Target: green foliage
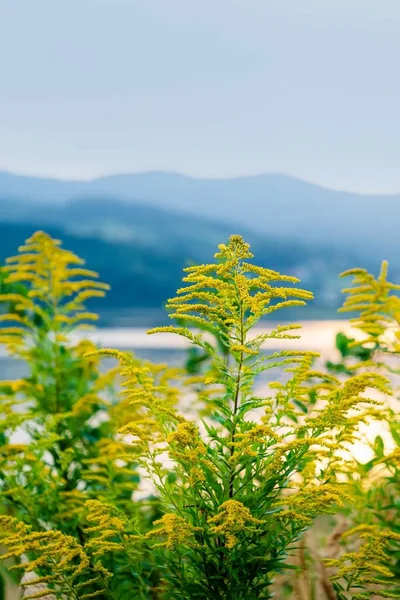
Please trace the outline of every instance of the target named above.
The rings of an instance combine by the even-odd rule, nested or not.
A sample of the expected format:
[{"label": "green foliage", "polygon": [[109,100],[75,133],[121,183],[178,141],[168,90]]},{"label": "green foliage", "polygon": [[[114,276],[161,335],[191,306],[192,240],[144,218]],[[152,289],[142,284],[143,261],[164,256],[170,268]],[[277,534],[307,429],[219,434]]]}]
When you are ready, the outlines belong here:
[{"label": "green foliage", "polygon": [[[1,321],[13,324],[0,329],[0,339],[14,356],[25,361],[29,369],[28,375],[21,380],[0,382],[0,511],[14,515],[38,533],[44,530],[54,529],[74,538],[82,545],[85,541],[85,501],[90,498],[101,498],[122,507],[133,517],[137,507],[130,499],[139,482],[135,448],[116,438],[116,431],[133,412],[126,406],[122,415],[116,401],[115,387],[116,368],[103,373],[99,369],[99,358],[84,359],[85,354],[97,348],[84,338],[74,342],[72,336],[84,320],[94,320],[96,316],[85,311],[84,302],[90,297],[103,295],[107,286],[96,281],[96,274],[82,267],[82,260],[60,247],[60,243],[39,232],[22,247],[18,256],[9,260],[2,271],[8,273],[7,288],[0,298],[10,309],[0,316]],[[26,443],[15,443],[16,434],[25,436]],[[151,506],[148,511],[149,519],[154,511]]]},{"label": "green foliage", "polygon": [[[357,292],[350,291],[346,307],[362,311],[355,324],[366,336],[359,341],[337,336],[342,362],[329,365],[330,373],[315,370],[316,352],[290,350],[290,340],[299,337],[299,325],[281,325],[266,333],[257,329],[261,319],[282,309],[303,306],[313,295],[297,286],[298,279],[253,264],[250,249],[240,236],[232,236],[227,244],[220,245],[213,264],[186,267],[183,287],[166,304],[174,325],[152,329],[149,334],[172,332],[189,340],[192,350],[184,369],[153,364],[117,350],[100,350],[76,333],[83,323],[97,318],[83,306],[88,299],[103,296],[107,289],[76,255],[62,248],[60,242],[38,231],[1,270],[2,327],[0,340],[12,355],[26,362],[29,374],[20,380],[0,382],[0,539],[9,573],[34,577],[34,585],[22,579],[28,598],[86,598],[158,600],[193,599],[255,600],[275,597],[278,579],[298,570],[297,555],[307,570],[315,564],[324,582],[320,588],[329,600],[399,597],[394,583],[398,579],[399,451],[387,451],[385,438],[377,436],[373,444],[374,460],[360,465],[350,451],[361,436],[362,427],[378,417],[389,426],[394,442],[400,438],[396,416],[377,397],[391,394],[389,378],[397,372],[389,358],[398,354],[399,308],[384,269],[377,280],[364,271],[355,270]],[[334,520],[343,514],[352,521],[350,530],[340,537],[340,552],[323,566],[323,559],[306,551],[306,535],[324,515]],[[266,353],[263,347],[265,340],[288,340],[288,350]],[[269,370],[277,371],[277,380],[261,387],[259,376]],[[101,367],[103,357],[118,359],[118,366],[105,372]],[[17,433],[26,435],[24,443],[14,441]],[[378,468],[378,486],[370,484]],[[298,588],[284,585],[297,598]],[[386,336],[392,324],[395,337]]]},{"label": "green foliage", "polygon": [[[123,433],[129,432],[142,447],[141,462],[156,486],[166,512],[147,536],[164,570],[163,598],[271,598],[270,586],[276,574],[288,568],[287,559],[302,534],[317,515],[334,512],[347,494],[336,473],[349,468],[339,459],[339,451],[354,440],[359,423],[366,418],[372,401],[361,396],[371,386],[386,393],[388,384],[382,376],[366,373],[352,378],[343,384],[311,369],[314,353],[288,350],[265,355],[260,347],[266,339],[291,339],[298,326],[279,326],[269,334],[257,334],[255,327],[262,317],[287,306],[304,304],[313,295],[294,286],[296,279],[252,264],[249,248],[239,236],[233,236],[227,246],[222,245],[216,255],[218,263],[187,268],[186,285],[167,303],[172,317],[201,327],[199,334],[182,325],[158,328],[148,333],[172,332],[184,337],[208,356],[210,365],[204,382],[211,390],[206,397],[212,404],[212,412],[198,424],[188,419],[162,398],[166,390],[154,381],[148,369],[140,369],[124,354],[117,351],[101,351],[120,360],[126,380],[125,393],[133,405],[140,404],[144,410],[143,427],[135,421],[125,427]],[[273,396],[255,394],[256,375],[271,368],[284,368],[290,375],[288,382],[270,385]],[[210,332],[219,343],[213,344],[206,335]],[[152,423],[153,436],[148,435],[148,423]]]},{"label": "green foliage", "polygon": [[327,367],[330,372],[343,373],[351,376],[352,372],[347,366],[349,359],[354,359],[358,362],[359,361],[364,362],[369,361],[372,357],[375,349],[356,343],[355,338],[350,338],[340,331],[336,337],[336,348],[340,354],[340,360],[337,364],[331,361],[327,361]]},{"label": "green foliage", "polygon": [[[400,507],[400,424],[397,407],[387,406],[379,413],[385,438],[378,434],[370,444],[372,458],[365,463],[358,462],[350,491],[353,499],[351,518],[355,528],[346,533],[342,541],[345,552],[335,560],[328,561],[328,565],[339,568],[335,577],[335,586],[340,600],[350,598],[400,597],[400,527],[399,523]],[[341,354],[340,362],[334,365],[328,363],[328,368],[343,374],[360,373],[373,367],[375,371],[389,374],[396,393],[400,371],[398,364],[400,348],[400,300],[397,294],[400,286],[387,281],[387,263],[383,262],[377,278],[361,268],[345,272],[342,276],[353,276],[353,285],[343,290],[347,296],[341,312],[357,312],[350,322],[359,332],[358,340],[351,339],[342,334],[337,336],[337,348]],[[356,534],[361,534],[361,545],[353,542]]]}]

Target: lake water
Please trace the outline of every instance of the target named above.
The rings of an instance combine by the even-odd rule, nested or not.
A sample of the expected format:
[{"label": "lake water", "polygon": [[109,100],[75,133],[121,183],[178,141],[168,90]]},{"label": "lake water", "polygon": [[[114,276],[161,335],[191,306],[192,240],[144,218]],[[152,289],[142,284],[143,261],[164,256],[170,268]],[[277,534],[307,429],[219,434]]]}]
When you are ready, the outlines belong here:
[{"label": "lake water", "polygon": [[[181,364],[189,344],[186,339],[171,333],[161,333],[153,335],[148,335],[146,329],[138,328],[102,328],[95,331],[72,335],[72,341],[76,341],[82,337],[89,338],[100,347],[132,351],[139,357],[156,362],[166,362],[172,365]],[[358,333],[351,330],[348,321],[310,321],[302,323],[302,329],[298,332],[302,337],[298,340],[269,340],[263,346],[266,352],[282,349],[311,350],[320,352],[322,361],[338,357],[335,348],[335,337],[338,332],[344,332],[355,337]],[[25,367],[23,363],[7,356],[4,349],[0,349],[0,379],[10,379],[20,377],[25,374]],[[274,326],[273,322],[267,326],[258,328],[255,334],[270,331]]]},{"label": "lake water", "polygon": [[[167,363],[171,365],[180,365],[186,357],[186,350],[189,345],[185,339],[173,334],[165,334],[147,335],[146,330],[139,328],[103,328],[90,333],[85,332],[84,336],[90,339],[100,347],[134,351],[137,356],[158,363]],[[302,329],[297,332],[302,337],[297,340],[268,340],[263,347],[266,353],[282,349],[305,350],[312,350],[320,353],[320,358],[316,362],[316,368],[322,368],[327,359],[336,361],[339,357],[335,347],[335,338],[338,332],[342,332],[357,339],[360,334],[352,329],[347,321],[310,321],[302,323]],[[378,433],[383,437],[388,451],[391,451],[392,442],[388,433],[378,421],[363,430],[364,442],[357,443],[353,451],[359,461],[363,462],[371,459],[371,451],[366,442],[371,442]],[[0,379],[11,379],[23,376],[27,370],[22,362],[7,356],[0,348]],[[286,377],[280,368],[265,372],[259,380],[256,392],[265,393],[265,385],[268,380],[282,380]],[[254,334],[266,332],[275,326],[270,322],[266,327],[259,328]],[[77,341],[82,336],[74,335],[72,341]],[[387,399],[390,403],[399,401],[393,399]],[[109,365],[104,364],[104,368]]]}]

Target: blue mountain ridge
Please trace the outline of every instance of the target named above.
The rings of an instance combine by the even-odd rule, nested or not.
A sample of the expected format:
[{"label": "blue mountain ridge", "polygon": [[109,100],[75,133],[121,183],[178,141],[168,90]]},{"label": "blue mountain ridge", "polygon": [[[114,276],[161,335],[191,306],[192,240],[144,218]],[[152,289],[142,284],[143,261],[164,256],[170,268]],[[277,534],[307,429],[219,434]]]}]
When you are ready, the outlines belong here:
[{"label": "blue mountain ridge", "polygon": [[20,176],[0,171],[0,202],[21,200],[54,205],[90,198],[104,198],[134,202],[200,217],[209,218],[227,224],[246,227],[265,235],[272,235],[309,243],[325,243],[348,248],[363,247],[363,253],[381,258],[397,259],[398,224],[400,220],[400,195],[364,195],[341,191],[332,190],[283,175],[259,175],[227,179],[200,179],[173,173],[155,172],[115,175],[100,178],[89,181],[70,181]]}]

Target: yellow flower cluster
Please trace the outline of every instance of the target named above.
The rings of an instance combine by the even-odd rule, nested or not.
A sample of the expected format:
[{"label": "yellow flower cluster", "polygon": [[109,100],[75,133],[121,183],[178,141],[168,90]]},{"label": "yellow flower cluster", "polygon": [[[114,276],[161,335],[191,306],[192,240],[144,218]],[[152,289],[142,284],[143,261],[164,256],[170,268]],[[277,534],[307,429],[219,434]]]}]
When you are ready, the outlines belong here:
[{"label": "yellow flower cluster", "polygon": [[189,477],[189,485],[193,485],[206,480],[206,474],[215,471],[215,468],[211,461],[206,458],[207,450],[205,445],[200,436],[198,428],[193,422],[182,420],[178,425],[176,429],[167,435],[166,440],[169,446],[168,452],[170,457],[180,463],[184,468]]},{"label": "yellow flower cluster", "polygon": [[178,545],[185,545],[191,547],[198,545],[194,536],[196,532],[201,531],[199,527],[194,527],[188,523],[185,519],[175,514],[169,513],[164,515],[161,519],[154,521],[155,528],[146,534],[146,538],[149,539],[153,537],[166,536],[166,540],[158,544],[155,544],[156,547],[165,547],[170,550],[174,550]]},{"label": "yellow flower cluster", "polygon": [[[368,585],[372,583],[372,594],[376,593],[380,597],[395,598],[399,596],[394,589],[392,594],[389,588],[389,580],[395,576],[390,568],[390,556],[389,551],[391,544],[397,554],[400,550],[400,534],[393,531],[381,530],[377,525],[360,525],[346,532],[343,537],[348,537],[358,534],[363,543],[357,551],[343,553],[339,558],[325,561],[327,567],[336,568],[332,580],[346,579],[349,583],[349,591],[357,590],[361,588],[368,589]],[[377,584],[383,584],[385,589],[377,588]],[[398,582],[393,581],[394,588]]]},{"label": "yellow flower cluster", "polygon": [[233,463],[237,462],[243,459],[244,456],[256,457],[260,451],[260,446],[267,445],[274,445],[277,441],[281,441],[281,439],[275,430],[268,425],[263,424],[259,425],[254,424],[249,430],[244,433],[236,433],[236,440],[232,444],[234,451],[229,460]]},{"label": "yellow flower cluster", "polygon": [[[90,561],[84,550],[73,537],[65,535],[61,532],[52,530],[36,532],[24,524],[11,517],[0,516],[0,541],[7,548],[7,552],[1,556],[1,560],[16,559],[16,564],[8,569],[24,571],[26,573],[41,571],[47,573],[29,581],[29,585],[35,585],[43,582],[51,586],[53,591],[68,589],[79,590],[79,597],[83,600],[104,595],[105,590],[102,584],[102,578],[105,573],[101,567],[95,568],[90,565]],[[85,589],[88,585],[97,587],[97,590],[86,593]],[[25,562],[19,560],[25,556],[33,557]],[[52,592],[45,593],[41,592],[42,596],[48,595]]]},{"label": "yellow flower cluster", "polygon": [[276,503],[277,506],[285,506],[284,510],[277,514],[278,519],[289,515],[294,516],[305,523],[310,523],[316,515],[334,513],[338,507],[343,506],[344,500],[349,500],[342,486],[329,484],[321,484],[317,485],[309,484],[294,493],[289,494]]},{"label": "yellow flower cluster", "polygon": [[[351,441],[353,432],[355,431],[360,422],[365,421],[368,414],[364,407],[382,406],[381,402],[363,395],[368,389],[374,389],[384,394],[390,395],[391,391],[389,385],[389,380],[381,375],[376,373],[364,372],[350,378],[327,395],[326,398],[327,403],[317,414],[306,419],[307,427],[327,429],[344,426],[348,434],[348,441]],[[350,410],[360,412],[354,416],[349,415]]]},{"label": "yellow flower cluster", "polygon": [[[10,352],[15,353],[24,343],[26,333],[35,330],[37,319],[41,320],[45,329],[51,329],[56,336],[71,329],[83,321],[90,321],[98,319],[96,315],[85,310],[84,303],[90,298],[103,296],[110,286],[96,281],[98,274],[82,267],[84,261],[71,252],[61,248],[61,242],[52,238],[45,233],[38,231],[20,247],[18,255],[8,258],[6,266],[2,268],[8,275],[5,281],[8,284],[23,283],[26,287],[26,293],[7,293],[0,295],[0,301],[15,304],[15,311],[1,315],[1,320],[16,323],[11,327],[5,327],[0,330],[0,343],[7,345]],[[44,307],[51,307],[50,312]]]},{"label": "yellow flower cluster", "polygon": [[85,550],[95,557],[103,556],[110,552],[131,552],[136,541],[140,540],[140,536],[133,533],[130,525],[123,512],[111,505],[95,500],[88,500],[85,505],[87,509],[87,521],[94,524],[85,528],[85,533],[89,535],[90,539],[85,545]]},{"label": "yellow flower cluster", "polygon": [[[227,245],[221,244],[215,257],[219,259],[219,263],[206,265],[192,266],[185,269],[188,274],[182,279],[188,286],[178,289],[176,297],[168,301],[167,308],[171,311],[170,318],[179,319],[214,333],[219,332],[226,341],[230,340],[230,349],[235,354],[257,355],[262,339],[246,340],[246,334],[264,315],[272,313],[281,308],[302,305],[313,296],[311,292],[294,287],[281,286],[283,282],[295,283],[299,281],[296,277],[286,276],[274,271],[253,265],[244,261],[253,257],[248,244],[238,235],[232,235]],[[164,332],[174,332],[201,346],[202,340],[187,328],[168,326],[150,330],[149,333]],[[275,331],[274,338],[279,334]],[[243,324],[246,315],[246,325]]]},{"label": "yellow flower cluster", "polygon": [[261,530],[259,526],[265,524],[262,520],[254,518],[248,508],[244,506],[241,502],[232,499],[225,502],[220,506],[217,514],[208,521],[211,525],[210,530],[215,536],[223,536],[225,539],[225,546],[230,549],[234,548],[238,544],[240,535],[244,533],[254,533]]},{"label": "yellow flower cluster", "polygon": [[[362,344],[379,344],[396,352],[400,352],[400,299],[397,294],[400,290],[400,285],[389,282],[387,278],[388,270],[388,263],[383,260],[380,272],[377,278],[364,269],[352,269],[342,273],[342,277],[353,276],[353,285],[343,290],[347,297],[340,312],[357,312],[359,315],[349,320],[355,327],[364,333],[366,337],[362,340]],[[392,342],[384,339],[386,333],[390,330],[395,327],[395,336]],[[361,343],[354,340],[353,345]]]},{"label": "yellow flower cluster", "polygon": [[197,426],[193,422],[187,421],[179,423],[177,429],[169,434],[167,438],[167,442],[171,444],[175,444],[179,447],[184,447],[198,444],[199,438],[199,431]]}]

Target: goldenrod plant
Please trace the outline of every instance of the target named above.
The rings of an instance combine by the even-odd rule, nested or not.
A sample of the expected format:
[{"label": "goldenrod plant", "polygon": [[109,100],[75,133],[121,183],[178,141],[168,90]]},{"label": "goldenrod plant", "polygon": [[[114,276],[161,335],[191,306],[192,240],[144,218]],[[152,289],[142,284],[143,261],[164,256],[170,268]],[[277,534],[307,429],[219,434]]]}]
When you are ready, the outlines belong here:
[{"label": "goldenrod plant", "polygon": [[25,363],[27,374],[22,379],[0,382],[0,513],[11,515],[28,526],[23,535],[46,541],[47,547],[51,547],[52,539],[39,536],[54,529],[58,535],[72,536],[80,546],[85,543],[86,499],[100,498],[117,506],[123,506],[127,514],[133,518],[138,505],[132,502],[132,495],[139,481],[135,448],[115,438],[115,433],[134,412],[128,407],[121,413],[116,403],[115,384],[116,368],[100,372],[98,357],[84,358],[85,354],[97,348],[83,336],[76,337],[84,323],[96,320],[97,316],[85,309],[86,300],[103,296],[109,286],[98,281],[97,274],[85,268],[83,260],[61,247],[60,242],[39,231],[21,247],[17,256],[10,258],[2,269],[4,285],[0,300],[6,311],[1,314],[0,342],[6,346],[11,355]]},{"label": "goldenrod plant", "polygon": [[[106,287],[74,255],[43,233],[36,233],[7,265],[8,284],[23,283],[24,294],[3,294],[3,303],[12,303],[13,310],[1,318],[14,324],[2,331],[2,341],[14,355],[25,361],[30,373],[23,379],[2,384],[1,543],[6,549],[5,558],[11,572],[32,574],[41,589],[28,593],[26,597],[183,600],[201,599],[250,600],[273,598],[279,576],[296,567],[295,557],[305,545],[305,536],[318,518],[351,512],[349,506],[360,501],[350,480],[360,469],[350,450],[360,437],[360,428],[385,407],[373,394],[390,395],[390,381],[372,360],[359,369],[340,374],[316,370],[317,353],[290,349],[290,340],[299,337],[299,325],[281,325],[266,333],[258,328],[262,319],[286,307],[305,305],[313,293],[298,287],[299,279],[254,265],[249,245],[237,234],[220,246],[212,264],[187,267],[182,286],[166,306],[177,324],[150,330],[152,335],[168,332],[184,337],[197,351],[203,368],[190,364],[186,374],[174,367],[155,365],[118,350],[97,349],[88,342],[70,339],[78,324],[93,318],[83,306],[85,300],[104,293]],[[337,600],[370,598],[360,585],[380,586],[382,597],[393,597],[389,574],[382,566],[397,540],[368,521],[346,535],[366,536],[364,545],[351,555],[343,550],[335,563],[325,565],[332,577],[325,590]],[[103,374],[98,367],[103,357],[117,359],[122,384],[118,402],[114,398],[116,368]],[[265,352],[263,345],[266,340],[287,340],[288,350]],[[28,435],[26,443],[15,443],[12,436],[18,428]],[[261,375],[267,371],[276,372],[276,381],[265,382]],[[367,582],[362,580],[372,563],[377,566]],[[378,554],[371,558],[372,540],[378,540]],[[158,501],[158,513],[148,499],[153,492]],[[134,497],[140,483],[145,500]],[[204,406],[187,405],[199,397]]]},{"label": "goldenrod plant", "polygon": [[[363,395],[370,387],[388,393],[388,383],[384,376],[369,372],[359,374],[341,384],[336,378],[315,371],[312,364],[315,353],[288,350],[266,354],[261,349],[266,339],[290,339],[296,336],[296,325],[277,326],[271,333],[258,333],[256,326],[263,317],[284,307],[304,304],[313,294],[296,286],[298,279],[252,265],[250,248],[240,236],[232,236],[228,244],[220,246],[213,264],[188,267],[184,279],[185,284],[169,302],[170,316],[210,331],[223,343],[228,352],[221,352],[202,331],[174,325],[152,329],[151,334],[171,332],[184,337],[210,357],[211,366],[204,384],[211,387],[213,412],[201,421],[189,420],[165,398],[165,387],[157,383],[148,369],[139,369],[126,354],[111,350],[101,353],[120,359],[125,377],[124,396],[144,410],[142,422],[134,421],[123,428],[121,434],[129,434],[141,448],[141,462],[158,490],[165,512],[145,538],[157,556],[163,578],[161,584],[164,598],[269,598],[274,577],[289,567],[288,556],[318,515],[335,512],[346,496],[346,486],[340,482],[339,472],[350,468],[340,457],[339,451],[346,448],[356,439],[358,426],[378,403]],[[272,385],[261,395],[255,392],[256,377],[267,369],[284,369],[290,379]]]},{"label": "goldenrod plant", "polygon": [[[327,362],[328,371],[343,380],[357,373],[370,370],[389,375],[392,383],[395,405],[386,404],[371,413],[362,436],[364,455],[354,462],[348,476],[348,492],[351,502],[346,502],[332,519],[331,527],[314,527],[298,551],[294,561],[297,567],[295,574],[281,579],[277,598],[288,597],[297,600],[306,600],[311,597],[329,600],[348,600],[354,598],[397,598],[400,593],[400,529],[399,525],[400,505],[400,474],[398,461],[400,436],[398,409],[396,397],[398,382],[398,361],[400,330],[399,314],[400,303],[398,295],[400,287],[387,280],[388,266],[384,261],[377,277],[360,268],[349,270],[342,274],[343,278],[353,277],[352,285],[343,290],[346,297],[341,313],[355,312],[350,322],[355,330],[355,338],[339,332],[336,339],[336,348],[340,357],[339,362]],[[366,436],[372,428],[382,431],[375,438]],[[287,595],[282,595],[283,586],[288,589]]]},{"label": "goldenrod plant", "polygon": [[350,491],[353,499],[350,515],[353,526],[342,538],[343,545],[348,551],[326,564],[331,568],[336,568],[335,583],[339,598],[400,598],[400,425],[398,400],[400,340],[400,286],[388,280],[388,264],[384,261],[377,277],[363,269],[353,269],[342,274],[343,278],[353,276],[352,285],[343,290],[346,296],[341,312],[352,312],[356,314],[349,321],[359,333],[357,341],[342,334],[337,338],[337,346],[341,356],[340,363],[328,365],[332,371],[346,373],[360,373],[370,368],[389,375],[394,389],[395,404],[385,406],[380,412],[382,434],[369,441],[371,455],[367,461],[357,463]]}]

